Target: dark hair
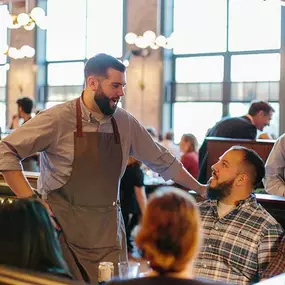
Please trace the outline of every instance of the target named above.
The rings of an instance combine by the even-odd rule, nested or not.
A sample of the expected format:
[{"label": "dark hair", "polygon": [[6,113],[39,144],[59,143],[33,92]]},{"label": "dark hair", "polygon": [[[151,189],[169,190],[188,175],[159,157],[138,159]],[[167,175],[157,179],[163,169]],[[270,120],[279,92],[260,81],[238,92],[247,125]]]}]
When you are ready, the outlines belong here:
[{"label": "dark hair", "polygon": [[29,99],[31,98],[25,97],[21,97],[23,98],[19,98],[16,102],[23,110],[26,114],[31,114],[33,106],[33,100]]},{"label": "dark hair", "polygon": [[146,210],[142,218],[142,222],[136,238],[136,243],[139,249],[143,250],[147,259],[149,260],[151,268],[160,274],[172,272],[180,272],[185,269],[188,263],[195,258],[200,247],[201,235],[200,231],[201,225],[199,211],[193,198],[186,192],[173,187],[166,189],[164,187],[152,194],[148,202]]},{"label": "dark hair", "polygon": [[109,68],[111,68],[121,72],[125,72],[126,68],[125,65],[115,58],[109,55],[102,53],[96,55],[88,60],[85,66],[84,71],[85,80],[91,75],[98,76],[107,77],[107,72]]},{"label": "dark hair", "polygon": [[255,187],[256,186],[261,182],[265,175],[265,169],[264,162],[260,156],[253,150],[245,147],[239,146],[234,146],[230,148],[230,150],[234,150],[241,151],[244,153],[244,157],[243,161],[244,165],[247,168],[247,172],[251,178],[253,186]]},{"label": "dark hair", "polygon": [[165,139],[168,140],[169,140],[173,141],[174,137],[174,132],[172,131],[168,131],[165,135]]},{"label": "dark hair", "polygon": [[56,233],[46,209],[39,201],[32,199],[18,199],[10,200],[6,199],[0,203],[0,226],[1,230],[0,241],[0,264],[2,264],[48,273],[48,272],[65,276],[70,276],[66,263],[63,259],[59,242],[56,236]]},{"label": "dark hair", "polygon": [[154,127],[146,127],[147,132],[153,137],[151,138],[156,138],[157,134],[157,133]]},{"label": "dark hair", "polygon": [[267,115],[271,112],[275,112],[274,108],[267,102],[263,101],[253,101],[250,106],[248,113],[249,115],[253,116],[257,115],[258,112],[262,111]]}]

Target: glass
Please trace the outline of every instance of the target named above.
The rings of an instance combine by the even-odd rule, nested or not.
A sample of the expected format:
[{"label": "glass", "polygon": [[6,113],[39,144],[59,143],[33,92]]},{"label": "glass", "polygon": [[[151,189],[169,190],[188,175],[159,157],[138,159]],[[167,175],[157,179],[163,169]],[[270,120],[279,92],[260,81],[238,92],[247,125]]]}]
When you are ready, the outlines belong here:
[{"label": "glass", "polygon": [[0,64],[2,64],[6,63],[7,59],[7,56],[2,53],[6,50],[8,37],[7,28],[5,21],[6,19],[6,15],[8,14],[7,5],[0,5]]},{"label": "glass", "polygon": [[223,82],[224,64],[224,60],[223,56],[206,56],[204,57],[194,57],[180,58],[176,59],[175,80],[180,83],[185,82],[191,83],[198,82]]},{"label": "glass", "polygon": [[[0,66],[0,87],[5,87],[7,82],[7,71],[5,66]],[[1,100],[2,100],[1,96],[0,99]]]},{"label": "glass", "polygon": [[276,81],[280,80],[280,53],[275,53],[273,54],[266,54],[244,55],[238,55],[232,56],[231,63],[231,82],[257,81]]},{"label": "glass", "polygon": [[[257,134],[257,138],[261,133],[267,133],[273,137],[275,139],[279,137],[279,126],[280,110],[279,103],[275,102],[269,102],[272,107],[273,107],[275,111],[273,114],[272,119],[270,122],[270,126],[267,126],[261,131],[258,130]],[[250,103],[230,103],[229,106],[229,115],[232,117],[237,117],[242,116],[247,114],[250,106]]]},{"label": "glass", "polygon": [[128,261],[130,262],[119,262],[118,265],[119,276],[122,280],[123,279],[135,278],[139,276],[139,271],[140,263],[136,262]]},{"label": "glass", "polygon": [[87,58],[91,57],[98,53],[104,52],[118,58],[122,57],[123,49],[123,0],[88,0],[87,5]]},{"label": "glass", "polygon": [[84,81],[84,63],[82,62],[70,62],[68,63],[54,63],[48,64],[48,85],[54,86],[75,85],[82,85],[83,87]]},{"label": "glass", "polygon": [[281,19],[280,1],[240,0],[230,0],[229,5],[229,50],[232,51],[258,50],[267,49],[280,49]]},{"label": "glass", "polygon": [[69,60],[84,59],[86,51],[86,0],[78,2],[77,0],[49,0],[47,3],[47,13],[49,20],[47,32],[47,44],[46,48],[47,56],[47,61],[60,61]]},{"label": "glass", "polygon": [[174,27],[175,43],[174,54],[193,53],[220,52],[226,51],[226,32],[227,10],[227,0],[174,0]]},{"label": "glass", "polygon": [[[188,102],[186,103],[174,103],[173,116],[173,121],[174,139],[175,143],[179,143],[181,138],[184,133],[191,133],[195,135],[200,145],[201,145],[208,131],[208,129],[214,126],[216,122],[220,120],[222,116],[222,103],[214,102],[215,103],[193,102]],[[196,122],[199,117],[199,123]]]}]

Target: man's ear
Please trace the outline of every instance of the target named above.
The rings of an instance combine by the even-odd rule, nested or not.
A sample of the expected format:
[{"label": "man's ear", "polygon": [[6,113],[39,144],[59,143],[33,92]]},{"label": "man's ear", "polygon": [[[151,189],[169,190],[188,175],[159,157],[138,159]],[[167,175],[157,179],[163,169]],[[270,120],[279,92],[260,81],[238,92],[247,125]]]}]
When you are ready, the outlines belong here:
[{"label": "man's ear", "polygon": [[86,85],[92,89],[94,91],[96,91],[98,89],[99,83],[98,79],[94,76],[89,76],[86,81]]},{"label": "man's ear", "polygon": [[237,183],[237,185],[245,184],[243,183],[245,182],[247,178],[246,175],[241,173],[241,174],[238,175],[236,183]]}]

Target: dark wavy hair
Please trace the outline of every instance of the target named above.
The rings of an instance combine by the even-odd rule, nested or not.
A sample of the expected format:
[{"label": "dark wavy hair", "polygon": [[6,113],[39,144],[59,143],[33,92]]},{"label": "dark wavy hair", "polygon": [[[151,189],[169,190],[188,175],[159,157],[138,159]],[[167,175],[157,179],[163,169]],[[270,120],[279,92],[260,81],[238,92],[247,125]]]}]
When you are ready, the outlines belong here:
[{"label": "dark wavy hair", "polygon": [[11,200],[6,199],[0,203],[0,226],[1,230],[0,239],[0,264],[3,264],[20,268],[30,269],[35,271],[71,277],[67,266],[62,256],[61,249],[55,230],[52,224],[48,213],[42,203],[34,199],[17,199]]}]

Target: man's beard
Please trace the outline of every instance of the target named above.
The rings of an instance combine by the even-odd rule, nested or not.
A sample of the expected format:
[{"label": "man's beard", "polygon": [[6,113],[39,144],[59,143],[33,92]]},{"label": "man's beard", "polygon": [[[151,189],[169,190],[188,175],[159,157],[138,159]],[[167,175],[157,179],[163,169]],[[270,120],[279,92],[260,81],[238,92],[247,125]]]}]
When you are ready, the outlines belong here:
[{"label": "man's beard", "polygon": [[117,107],[117,104],[115,104],[113,108],[110,106],[110,102],[111,100],[107,97],[102,89],[101,84],[99,84],[98,88],[95,95],[94,96],[94,100],[102,113],[108,116],[113,115]]},{"label": "man's beard", "polygon": [[234,179],[231,180],[226,182],[223,182],[214,187],[210,187],[210,185],[207,190],[207,198],[211,200],[222,200],[230,195],[232,191],[232,186],[234,182]]}]

